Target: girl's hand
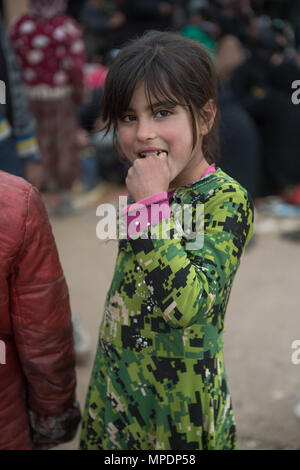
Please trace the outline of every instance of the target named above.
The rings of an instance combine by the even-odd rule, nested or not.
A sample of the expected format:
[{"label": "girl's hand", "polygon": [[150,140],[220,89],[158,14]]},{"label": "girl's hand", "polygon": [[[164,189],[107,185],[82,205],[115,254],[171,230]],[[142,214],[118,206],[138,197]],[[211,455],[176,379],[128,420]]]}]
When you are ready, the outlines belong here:
[{"label": "girl's hand", "polygon": [[169,187],[170,179],[170,174],[167,154],[162,153],[158,156],[154,155],[150,155],[145,158],[139,158],[134,161],[133,165],[129,170],[125,181],[128,189],[129,193],[135,202],[139,201],[160,192],[167,192]]}]

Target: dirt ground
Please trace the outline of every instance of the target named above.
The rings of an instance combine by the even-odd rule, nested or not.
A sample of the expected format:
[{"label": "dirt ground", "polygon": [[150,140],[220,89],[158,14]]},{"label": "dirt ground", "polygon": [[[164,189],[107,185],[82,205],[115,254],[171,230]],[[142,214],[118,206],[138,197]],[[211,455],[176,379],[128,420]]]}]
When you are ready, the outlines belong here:
[{"label": "dirt ground", "polygon": [[[300,340],[300,286],[299,281],[300,243],[284,240],[280,235],[281,230],[298,225],[300,229],[300,219],[271,219],[256,213],[254,242],[246,251],[235,280],[226,315],[225,352],[226,369],[235,412],[240,449],[300,449],[300,419],[295,416],[293,409],[300,394],[300,365],[294,365],[291,360],[293,340]],[[91,341],[91,353],[86,363],[77,365],[78,399],[83,409],[89,378],[97,343],[98,333],[105,297],[111,281],[117,252],[117,244],[114,240],[106,243],[96,238],[96,226],[99,219],[96,215],[97,204],[104,202],[115,202],[118,194],[124,192],[123,188],[114,187],[110,190],[107,186],[99,188],[83,202],[78,199],[78,205],[85,207],[79,215],[61,219],[51,217],[51,222],[58,247],[62,264],[69,287],[73,315],[78,317],[83,328],[89,333]],[[72,442],[60,446],[55,449],[78,449],[79,431]]]}]

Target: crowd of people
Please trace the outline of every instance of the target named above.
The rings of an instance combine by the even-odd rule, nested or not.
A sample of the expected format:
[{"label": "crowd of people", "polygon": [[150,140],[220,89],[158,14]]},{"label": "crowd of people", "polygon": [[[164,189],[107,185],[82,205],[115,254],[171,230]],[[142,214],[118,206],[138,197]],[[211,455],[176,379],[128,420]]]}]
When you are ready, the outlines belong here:
[{"label": "crowd of people", "polygon": [[[18,175],[27,175],[41,190],[58,192],[60,201],[55,210],[56,214],[64,215],[72,212],[72,186],[80,179],[83,189],[90,189],[103,179],[123,184],[128,170],[128,164],[118,161],[109,135],[104,138],[100,128],[101,100],[107,69],[123,44],[151,29],[173,31],[200,42],[209,52],[215,62],[219,76],[220,132],[220,166],[247,188],[254,199],[272,194],[280,195],[288,203],[299,204],[300,165],[298,156],[299,136],[297,125],[300,107],[292,103],[292,84],[300,77],[300,9],[297,1],[245,0],[172,0],[168,1],[98,0],[54,1],[32,0],[27,14],[17,18],[9,30],[4,42],[8,43],[2,55],[7,67],[20,68],[21,76],[18,85],[9,87],[6,110],[10,117],[5,123],[14,127],[18,112],[12,116],[14,88],[21,94],[21,79],[24,86],[24,104],[29,108],[26,135],[33,146],[35,136],[38,144],[32,154],[21,160],[17,157],[8,159],[15,164],[10,168],[3,163],[2,168]],[[12,45],[19,65],[4,56]],[[19,140],[19,129],[9,137],[16,136]],[[9,141],[5,139],[5,144],[11,153]],[[35,120],[36,134],[32,134]]]}]

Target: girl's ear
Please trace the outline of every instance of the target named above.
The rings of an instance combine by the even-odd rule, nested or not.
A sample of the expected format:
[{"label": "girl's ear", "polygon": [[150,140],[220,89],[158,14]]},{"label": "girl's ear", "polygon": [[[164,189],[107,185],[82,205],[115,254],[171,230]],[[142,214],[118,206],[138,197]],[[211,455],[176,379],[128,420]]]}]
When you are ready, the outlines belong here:
[{"label": "girl's ear", "polygon": [[200,130],[200,134],[203,136],[207,135],[211,129],[214,123],[215,118],[217,109],[216,106],[216,102],[212,99],[211,99],[206,102],[206,104],[202,107],[201,111]]}]

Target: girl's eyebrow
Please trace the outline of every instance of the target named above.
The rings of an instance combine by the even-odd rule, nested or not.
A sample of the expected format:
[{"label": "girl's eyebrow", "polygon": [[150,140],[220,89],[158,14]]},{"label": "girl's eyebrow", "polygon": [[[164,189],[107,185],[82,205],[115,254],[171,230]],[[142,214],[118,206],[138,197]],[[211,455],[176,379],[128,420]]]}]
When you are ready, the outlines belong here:
[{"label": "girl's eyebrow", "polygon": [[[150,110],[154,108],[160,107],[164,106],[163,107],[173,108],[177,105],[169,101],[161,101],[159,102],[152,103],[152,106],[149,104],[146,109],[146,110]],[[132,109],[134,108],[128,107],[126,111],[134,112],[136,110]]]}]

